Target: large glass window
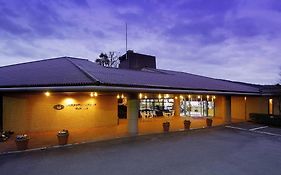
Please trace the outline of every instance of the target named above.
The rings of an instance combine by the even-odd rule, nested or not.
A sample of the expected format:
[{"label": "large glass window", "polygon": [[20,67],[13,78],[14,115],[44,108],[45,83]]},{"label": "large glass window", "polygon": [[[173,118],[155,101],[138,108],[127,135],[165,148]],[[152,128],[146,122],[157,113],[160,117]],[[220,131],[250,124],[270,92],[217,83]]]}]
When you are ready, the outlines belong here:
[{"label": "large glass window", "polygon": [[186,116],[197,117],[201,117],[214,116],[215,114],[215,105],[214,101],[201,100],[196,100],[190,99],[188,100],[182,99],[180,103],[181,109],[180,117],[181,116]]},{"label": "large glass window", "polygon": [[173,109],[174,99],[141,99],[140,102],[140,110],[171,110]]}]

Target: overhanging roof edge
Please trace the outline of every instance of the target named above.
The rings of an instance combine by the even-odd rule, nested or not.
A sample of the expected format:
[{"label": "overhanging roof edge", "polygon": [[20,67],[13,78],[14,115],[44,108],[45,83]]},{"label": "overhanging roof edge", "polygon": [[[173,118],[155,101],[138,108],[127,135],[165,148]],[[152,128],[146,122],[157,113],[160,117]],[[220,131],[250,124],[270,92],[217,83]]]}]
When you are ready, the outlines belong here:
[{"label": "overhanging roof edge", "polygon": [[157,88],[153,88],[133,87],[111,86],[50,86],[52,87],[45,86],[47,87],[41,86],[43,87],[24,87],[4,88],[0,88],[0,93],[7,92],[31,92],[48,91],[63,92],[84,91],[99,91],[128,92],[148,92],[169,93],[193,93],[210,94],[214,94],[235,95],[262,95],[261,93],[249,92],[234,92],[230,91],[206,90],[191,90],[185,89],[187,90],[179,89],[173,89]]}]

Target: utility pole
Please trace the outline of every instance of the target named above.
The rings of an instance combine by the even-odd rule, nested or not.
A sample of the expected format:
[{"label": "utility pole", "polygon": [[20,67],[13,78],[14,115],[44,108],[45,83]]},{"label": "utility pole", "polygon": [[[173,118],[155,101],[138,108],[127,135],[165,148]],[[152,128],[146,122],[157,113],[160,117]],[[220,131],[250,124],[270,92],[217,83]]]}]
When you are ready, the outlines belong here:
[{"label": "utility pole", "polygon": [[127,47],[128,42],[127,41],[127,23],[125,24],[126,26],[126,61],[128,59],[127,52],[128,52]]}]

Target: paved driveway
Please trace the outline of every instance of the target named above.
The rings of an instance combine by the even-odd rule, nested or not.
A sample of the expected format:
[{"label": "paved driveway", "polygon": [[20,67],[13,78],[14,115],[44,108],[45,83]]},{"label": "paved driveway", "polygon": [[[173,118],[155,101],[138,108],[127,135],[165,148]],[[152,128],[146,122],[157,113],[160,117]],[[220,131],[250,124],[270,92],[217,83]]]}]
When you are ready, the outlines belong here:
[{"label": "paved driveway", "polygon": [[225,174],[230,175],[245,174],[262,175],[266,174],[275,175],[280,175],[281,155],[281,137],[248,131],[229,128],[220,127],[211,129],[195,130],[188,133],[182,132],[169,134],[139,137],[135,139],[118,140],[99,143],[81,145],[72,147],[10,155],[0,156],[0,175],[15,175],[19,174],[38,175],[44,174],[49,175],[64,174],[68,175],[77,174],[90,174],[107,175],[111,174],[130,175],[136,175],[140,174],[151,175],[159,174],[176,175],[190,174],[203,175],[207,174],[214,175]]}]

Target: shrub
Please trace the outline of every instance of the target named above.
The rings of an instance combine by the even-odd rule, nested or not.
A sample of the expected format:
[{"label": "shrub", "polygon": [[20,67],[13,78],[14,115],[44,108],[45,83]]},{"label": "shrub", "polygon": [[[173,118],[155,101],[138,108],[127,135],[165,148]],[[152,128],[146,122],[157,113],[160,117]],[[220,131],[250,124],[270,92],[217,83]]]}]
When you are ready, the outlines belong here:
[{"label": "shrub", "polygon": [[250,116],[250,120],[257,123],[270,125],[275,126],[281,126],[281,115],[277,115],[263,114],[255,113],[251,113]]}]

